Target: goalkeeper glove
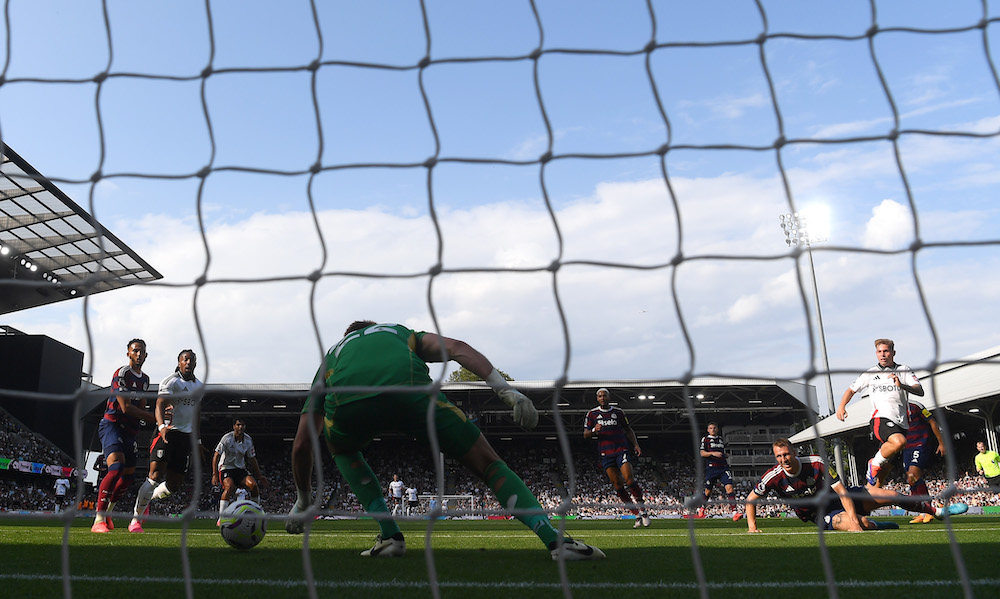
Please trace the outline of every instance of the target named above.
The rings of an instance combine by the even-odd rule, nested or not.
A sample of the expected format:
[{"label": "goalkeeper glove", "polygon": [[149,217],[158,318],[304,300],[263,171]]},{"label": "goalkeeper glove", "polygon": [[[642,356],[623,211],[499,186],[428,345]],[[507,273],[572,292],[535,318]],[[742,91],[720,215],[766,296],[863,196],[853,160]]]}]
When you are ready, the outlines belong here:
[{"label": "goalkeeper glove", "polygon": [[538,423],[538,414],[536,409],[531,400],[520,392],[512,388],[508,388],[499,392],[499,396],[507,406],[513,408],[513,419],[523,428],[527,430],[533,429]]},{"label": "goalkeeper glove", "polygon": [[486,379],[487,384],[494,390],[507,406],[513,409],[513,418],[521,427],[527,430],[533,429],[538,424],[538,413],[532,401],[520,392],[512,388],[499,372],[494,368]]}]

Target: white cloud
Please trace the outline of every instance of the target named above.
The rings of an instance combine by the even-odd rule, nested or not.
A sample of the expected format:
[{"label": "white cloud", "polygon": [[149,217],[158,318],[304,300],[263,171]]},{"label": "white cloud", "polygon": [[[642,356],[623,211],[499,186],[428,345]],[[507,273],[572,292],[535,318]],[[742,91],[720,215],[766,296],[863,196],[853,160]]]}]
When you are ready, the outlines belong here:
[{"label": "white cloud", "polygon": [[[147,370],[155,380],[172,371],[179,349],[192,347],[201,352],[200,372],[212,382],[305,382],[311,379],[322,350],[336,341],[352,319],[399,321],[417,329],[434,330],[431,307],[444,334],[468,340],[504,370],[521,379],[667,378],[684,376],[693,361],[695,371],[797,378],[809,369],[808,319],[812,319],[812,293],[805,254],[796,262],[785,247],[776,216],[788,208],[779,179],[772,174],[726,173],[714,177],[672,178],[681,223],[680,236],[674,202],[660,179],[597,185],[591,195],[564,206],[555,213],[562,245],[551,216],[541,202],[505,202],[438,211],[440,235],[427,214],[399,214],[386,210],[322,210],[316,214],[328,256],[316,288],[304,278],[322,264],[320,237],[310,212],[258,213],[208,226],[209,279],[240,279],[231,283],[210,282],[195,293],[194,281],[205,269],[205,252],[196,221],[153,214],[130,224],[129,236],[138,252],[167,277],[163,284],[129,288],[91,297],[86,330],[78,300],[10,316],[8,323],[29,333],[43,333],[88,352],[88,367],[100,385],[124,359],[124,343],[136,335],[150,342]],[[926,360],[927,328],[910,270],[911,257],[823,251],[820,247],[814,254],[832,365],[847,370],[871,361],[868,339],[889,334],[900,338],[912,363]],[[932,282],[931,307],[948,356],[970,345],[982,347],[964,313],[983,319],[986,298],[958,312],[951,309],[945,289],[969,289],[969,262],[959,260],[953,265],[937,264],[924,283]],[[866,248],[905,248],[912,236],[912,220],[905,205],[885,199],[858,222]],[[811,170],[799,167],[792,182],[793,189],[821,188],[860,159],[845,152]],[[462,270],[430,277],[440,243],[443,268]],[[889,280],[891,297],[874,296],[871,290]],[[564,264],[554,273],[547,269],[560,254]],[[692,346],[686,342],[677,312],[685,321]],[[674,267],[679,238],[684,261]],[[529,269],[533,272],[494,272],[502,268]],[[959,229],[961,219],[948,223],[947,232]]]},{"label": "white cloud", "polygon": [[872,210],[872,218],[866,223],[864,238],[864,247],[882,250],[891,250],[906,247],[914,240],[914,225],[912,215],[909,209],[896,201],[887,199]]}]

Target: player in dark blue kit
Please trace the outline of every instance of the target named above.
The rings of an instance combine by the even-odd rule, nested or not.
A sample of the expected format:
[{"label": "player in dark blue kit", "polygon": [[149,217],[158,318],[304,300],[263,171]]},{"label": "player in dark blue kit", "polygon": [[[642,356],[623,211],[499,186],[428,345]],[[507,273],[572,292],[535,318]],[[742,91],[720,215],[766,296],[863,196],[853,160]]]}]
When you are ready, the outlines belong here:
[{"label": "player in dark blue kit", "polygon": [[641,456],[641,448],[623,410],[609,405],[610,393],[605,387],[596,391],[599,406],[590,410],[586,417],[584,428],[584,439],[597,439],[601,462],[618,496],[626,505],[633,504],[633,497],[635,507],[629,510],[636,516],[635,527],[650,526],[651,520],[645,509],[642,489],[635,480],[632,465],[636,457]]},{"label": "player in dark blue kit", "polygon": [[147,356],[145,341],[133,338],[127,345],[128,364],[117,369],[112,377],[111,394],[106,403],[106,409],[98,429],[107,466],[107,472],[99,485],[96,518],[91,530],[96,533],[106,533],[115,528],[108,514],[113,508],[115,502],[123,495],[134,480],[137,457],[136,435],[139,429],[139,420],[154,422],[156,417],[146,409],[146,400],[140,395],[148,390],[150,379],[141,369]]},{"label": "player in dark blue kit", "polygon": [[[819,518],[824,518],[819,524],[827,530],[858,531],[892,528],[899,528],[895,522],[876,522],[868,519],[867,515],[876,508],[887,505],[895,505],[914,511],[931,514],[936,518],[965,513],[969,507],[963,503],[954,503],[946,508],[934,508],[929,501],[914,500],[905,495],[871,485],[847,488],[839,481],[835,470],[828,470],[824,461],[819,456],[809,455],[800,457],[787,439],[781,438],[774,442],[772,448],[777,464],[765,473],[753,491],[748,494],[746,508],[748,531],[752,533],[760,532],[757,526],[756,503],[772,492],[780,498],[789,500],[797,516],[803,521],[816,523]],[[825,504],[814,501],[807,502],[797,501],[811,499],[819,495],[824,486],[830,491]]]},{"label": "player in dark blue kit", "polygon": [[[715,483],[719,482],[723,485],[728,498],[732,512],[732,518],[735,523],[744,515],[737,508],[735,489],[732,474],[726,455],[724,442],[719,432],[718,423],[710,422],[707,427],[707,435],[701,439],[700,456],[706,459],[706,475],[704,483],[704,494],[706,503],[711,495],[712,489]],[[699,509],[699,516],[704,516],[704,507]]]},{"label": "player in dark blue kit", "polygon": [[[932,456],[930,449],[931,432],[937,439],[937,455],[945,456],[946,447],[939,427],[930,411],[917,401],[908,401],[908,418],[909,424],[903,456],[903,464],[906,469],[906,474],[911,496],[929,496],[929,491],[923,476],[923,472]],[[930,514],[919,514],[909,523],[928,523],[934,520]]]}]

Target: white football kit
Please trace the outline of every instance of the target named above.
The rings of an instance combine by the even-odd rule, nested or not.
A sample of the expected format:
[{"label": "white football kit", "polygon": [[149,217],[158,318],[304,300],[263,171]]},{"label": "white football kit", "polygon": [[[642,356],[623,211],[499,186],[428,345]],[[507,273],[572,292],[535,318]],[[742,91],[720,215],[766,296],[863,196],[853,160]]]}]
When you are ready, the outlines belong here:
[{"label": "white football kit", "polygon": [[192,433],[194,419],[203,394],[203,383],[196,379],[189,381],[184,380],[180,373],[175,371],[161,382],[158,389],[158,396],[168,397],[173,408],[173,414],[170,423],[174,430],[187,433]]},{"label": "white football kit", "polygon": [[394,499],[401,500],[403,496],[403,493],[405,486],[403,481],[395,481],[395,480],[391,482],[390,481],[389,486],[391,495]]},{"label": "white football kit", "polygon": [[237,441],[235,431],[230,431],[223,436],[216,447],[215,452],[220,454],[219,467],[220,471],[236,469],[247,470],[247,459],[256,457],[255,450],[252,439],[249,434],[244,433],[242,440]]},{"label": "white football kit", "polygon": [[897,386],[889,376],[895,373],[901,384],[909,386],[920,385],[919,380],[909,367],[901,364],[896,364],[887,368],[877,365],[861,374],[850,387],[853,392],[857,393],[867,387],[869,396],[872,406],[872,413],[871,418],[881,418],[890,420],[900,425],[904,432],[908,427],[908,392]]}]

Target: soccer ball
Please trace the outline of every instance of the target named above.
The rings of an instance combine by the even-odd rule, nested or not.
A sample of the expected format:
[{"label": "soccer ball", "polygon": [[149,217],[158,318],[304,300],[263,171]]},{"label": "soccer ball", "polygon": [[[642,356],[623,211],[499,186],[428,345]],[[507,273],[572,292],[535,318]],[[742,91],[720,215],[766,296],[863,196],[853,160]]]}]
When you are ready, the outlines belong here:
[{"label": "soccer ball", "polygon": [[239,500],[230,505],[220,516],[220,532],[223,538],[228,544],[237,549],[244,550],[250,549],[260,543],[265,536],[267,525],[266,515],[260,505],[250,500]]}]

